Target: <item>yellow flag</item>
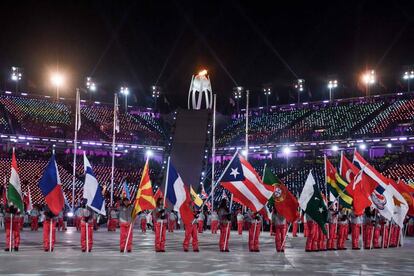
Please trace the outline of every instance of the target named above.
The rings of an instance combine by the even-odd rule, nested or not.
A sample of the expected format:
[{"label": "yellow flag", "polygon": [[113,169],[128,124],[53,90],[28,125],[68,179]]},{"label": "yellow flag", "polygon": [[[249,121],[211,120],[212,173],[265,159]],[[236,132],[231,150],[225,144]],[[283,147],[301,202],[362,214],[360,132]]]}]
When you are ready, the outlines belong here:
[{"label": "yellow flag", "polygon": [[203,201],[194,190],[191,185],[190,187],[190,194],[193,201],[198,207],[201,207],[203,203]]}]

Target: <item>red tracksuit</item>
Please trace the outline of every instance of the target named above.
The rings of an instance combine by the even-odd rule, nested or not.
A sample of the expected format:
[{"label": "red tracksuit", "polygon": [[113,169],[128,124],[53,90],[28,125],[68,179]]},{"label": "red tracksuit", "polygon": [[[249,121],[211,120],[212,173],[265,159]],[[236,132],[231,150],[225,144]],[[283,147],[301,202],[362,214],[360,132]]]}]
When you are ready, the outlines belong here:
[{"label": "red tracksuit", "polygon": [[308,251],[318,251],[319,249],[319,234],[318,236],[319,231],[318,229],[319,227],[317,223],[315,222],[309,217],[310,218],[307,218],[308,229],[308,233],[305,250]]},{"label": "red tracksuit", "polygon": [[110,215],[110,217],[107,224],[108,231],[116,231],[116,229],[119,223],[118,216],[119,215],[117,210],[113,208],[114,209],[111,209],[109,213]]},{"label": "red tracksuit", "polygon": [[155,232],[155,251],[158,252],[165,252],[166,229],[167,227],[167,220],[165,217],[165,211],[163,208],[157,207],[153,212],[153,216]]},{"label": "red tracksuit", "polygon": [[364,238],[364,247],[365,249],[369,249],[372,247],[371,243],[373,238],[374,232],[374,226],[370,223],[372,222],[368,222],[368,223],[364,225],[364,235],[363,240]]},{"label": "red tracksuit", "polygon": [[31,216],[31,230],[34,231],[38,231],[38,216]]},{"label": "red tracksuit", "polygon": [[176,221],[175,215],[172,213],[171,213],[168,220],[168,232],[174,232]]},{"label": "red tracksuit", "polygon": [[388,247],[389,233],[389,226],[388,222],[386,222],[382,221],[381,226],[381,231],[382,237],[381,244],[383,248],[387,248]]},{"label": "red tracksuit", "polygon": [[[325,251],[327,250],[326,243],[327,235],[323,233],[322,228],[318,225],[318,244],[318,249],[321,251]],[[329,224],[326,224],[322,227],[326,228],[324,229],[327,233],[327,227],[329,227]]]},{"label": "red tracksuit", "polygon": [[244,222],[243,223],[243,218],[241,218],[241,220],[239,215],[237,215],[237,226],[238,234],[241,235],[242,235],[243,226]]},{"label": "red tracksuit", "polygon": [[[56,239],[56,219],[54,219],[46,218],[44,222],[43,223],[43,242],[44,250],[47,251],[48,251],[51,249],[52,252],[54,249],[54,247]],[[51,242],[50,239],[50,235],[51,237]]]},{"label": "red tracksuit", "polygon": [[126,206],[122,204],[119,210],[120,232],[120,252],[124,252],[126,246],[127,253],[132,251],[133,235],[132,223],[132,219],[131,215],[133,210],[133,205],[129,204],[130,205]]},{"label": "red tracksuit", "polygon": [[275,243],[277,252],[284,252],[286,240],[285,242],[287,230],[287,228],[286,224],[280,224],[275,226],[276,231],[275,232]]},{"label": "red tracksuit", "polygon": [[147,222],[146,217],[143,217],[143,219],[142,217],[140,221],[141,225],[141,231],[145,233],[146,232]]},{"label": "red tracksuit", "polygon": [[398,225],[393,224],[392,223],[391,228],[392,233],[391,231],[390,247],[396,247],[398,246],[398,242],[400,231],[400,229]]},{"label": "red tracksuit", "polygon": [[373,244],[373,248],[381,248],[380,240],[381,230],[381,226],[377,223],[374,228]]},{"label": "red tracksuit", "polygon": [[362,222],[362,216],[355,216],[353,213],[352,215],[352,222],[351,226],[352,236],[352,249],[360,249],[359,244],[360,234]]},{"label": "red tracksuit", "polygon": [[220,221],[220,236],[219,245],[220,251],[229,251],[229,244],[231,225],[231,221],[228,220],[229,211],[228,209],[223,207],[218,210],[218,214]]},{"label": "red tracksuit", "polygon": [[[204,221],[203,219],[199,219],[198,222],[198,233],[203,233]],[[201,214],[200,215],[201,217]]]},{"label": "red tracksuit", "polygon": [[335,239],[337,239],[337,224],[338,216],[336,211],[331,209],[329,211],[329,221],[328,228],[329,226],[327,245],[327,250],[335,250],[336,248],[335,243]]},{"label": "red tracksuit", "polygon": [[259,239],[261,228],[261,219],[252,219],[252,221],[249,230],[249,241],[248,243],[250,252],[258,252],[260,251],[259,246]]},{"label": "red tracksuit", "polygon": [[192,239],[192,245],[194,253],[199,251],[198,242],[198,223],[196,219],[190,224],[185,225],[185,237],[183,243],[183,247],[184,251],[188,251],[189,249],[190,240]]},{"label": "red tracksuit", "polygon": [[[80,213],[81,221],[80,225],[81,231],[81,248],[83,252],[87,251],[91,252],[93,244],[93,227],[94,225],[93,212],[91,209],[84,207],[86,208],[80,208],[79,213]],[[88,238],[88,243],[87,241]]]},{"label": "red tracksuit", "polygon": [[298,226],[298,222],[296,220],[294,223],[293,221],[292,230],[292,235],[293,237],[297,237]]},{"label": "red tracksuit", "polygon": [[214,211],[213,210],[211,217],[212,218],[211,221],[211,230],[212,234],[217,234],[218,226],[218,216],[216,212]]},{"label": "red tracksuit", "polygon": [[[20,243],[20,217],[15,215],[13,215],[12,226],[12,236],[11,243],[12,241],[11,247],[15,249],[17,248],[18,250]],[[11,223],[10,214],[6,214],[5,220],[6,236],[6,249],[10,249],[10,231]]]}]

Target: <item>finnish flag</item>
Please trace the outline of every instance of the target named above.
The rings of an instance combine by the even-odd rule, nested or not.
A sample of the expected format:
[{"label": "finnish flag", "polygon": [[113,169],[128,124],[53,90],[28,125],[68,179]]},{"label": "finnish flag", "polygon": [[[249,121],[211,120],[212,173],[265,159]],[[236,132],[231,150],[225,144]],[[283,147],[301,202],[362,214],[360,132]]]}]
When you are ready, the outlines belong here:
[{"label": "finnish flag", "polygon": [[102,189],[97,180],[92,169],[92,167],[84,152],[84,162],[85,176],[85,180],[83,194],[83,198],[87,198],[87,205],[99,214],[106,215],[104,198],[102,194]]}]

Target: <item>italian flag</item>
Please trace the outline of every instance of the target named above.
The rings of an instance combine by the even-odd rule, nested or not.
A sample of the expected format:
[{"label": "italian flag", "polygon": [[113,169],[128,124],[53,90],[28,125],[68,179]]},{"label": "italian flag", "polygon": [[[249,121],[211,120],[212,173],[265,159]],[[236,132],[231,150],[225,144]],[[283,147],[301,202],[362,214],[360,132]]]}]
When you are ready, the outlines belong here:
[{"label": "italian flag", "polygon": [[17,208],[22,212],[24,211],[24,208],[22,195],[20,179],[18,173],[17,161],[16,160],[14,149],[13,150],[12,157],[11,174],[7,191],[7,200],[12,203]]}]

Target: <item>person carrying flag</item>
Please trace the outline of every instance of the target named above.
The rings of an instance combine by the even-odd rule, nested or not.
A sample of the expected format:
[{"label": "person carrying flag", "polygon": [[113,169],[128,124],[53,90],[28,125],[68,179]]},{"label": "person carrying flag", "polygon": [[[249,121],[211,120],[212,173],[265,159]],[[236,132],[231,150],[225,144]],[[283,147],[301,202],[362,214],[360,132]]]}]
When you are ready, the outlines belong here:
[{"label": "person carrying flag", "polygon": [[227,201],[224,197],[221,201],[218,211],[219,220],[220,224],[220,234],[219,247],[221,252],[229,252],[229,245],[228,247],[229,242],[231,226],[231,214],[229,209],[227,206]]},{"label": "person carrying flag", "polygon": [[342,206],[339,206],[338,223],[338,233],[337,246],[337,250],[344,250],[348,249],[345,246],[345,242],[347,238],[349,229],[348,222],[348,216],[345,210]]},{"label": "person carrying flag", "polygon": [[90,252],[92,251],[93,241],[93,229],[94,215],[94,211],[88,206],[87,205],[87,199],[84,198],[79,209],[79,213],[81,220],[81,248],[82,252],[86,252],[86,251]]},{"label": "person carrying flag", "polygon": [[335,243],[335,239],[337,239],[337,231],[338,217],[338,213],[335,209],[335,205],[332,201],[327,204],[329,205],[328,210],[328,228],[329,226],[327,245],[327,250],[335,250],[336,248]]},{"label": "person carrying flag", "polygon": [[141,227],[141,231],[144,233],[146,233],[147,223],[147,216],[145,212],[143,211],[141,211],[138,216],[138,219],[140,223]]},{"label": "person carrying flag", "polygon": [[43,243],[44,251],[46,252],[50,251],[53,252],[56,239],[56,224],[58,219],[56,215],[46,206],[44,213],[45,217],[45,219],[43,222]]},{"label": "person carrying flag", "polygon": [[204,227],[204,221],[205,217],[202,211],[200,209],[200,212],[197,219],[198,223],[198,233],[203,233]]},{"label": "person carrying flag", "polygon": [[251,224],[249,230],[249,239],[248,243],[250,252],[260,252],[259,245],[259,238],[261,230],[262,220],[261,216],[257,213],[254,213],[252,217]]},{"label": "person carrying flag", "polygon": [[216,211],[212,211],[211,216],[211,230],[212,234],[217,234],[218,225],[219,221],[218,215]]},{"label": "person carrying flag", "polygon": [[359,244],[360,234],[362,223],[362,216],[357,216],[353,211],[351,214],[351,222],[352,240],[352,249],[354,250],[358,250],[360,249]]},{"label": "person carrying flag", "polygon": [[276,208],[274,208],[274,219],[275,239],[276,251],[279,252],[284,252],[284,245],[287,231],[286,220],[280,213],[278,213]]},{"label": "person carrying flag", "polygon": [[244,220],[243,221],[244,217],[242,213],[242,212],[241,208],[238,212],[236,217],[237,221],[237,226],[238,234],[241,235],[242,235],[243,226]]},{"label": "person carrying flag", "polygon": [[373,243],[373,248],[376,249],[377,249],[381,248],[380,242],[381,230],[380,217],[378,214],[377,210],[374,209],[374,226]]},{"label": "person carrying flag", "polygon": [[363,228],[363,243],[364,249],[371,249],[372,245],[372,240],[374,233],[373,233],[375,225],[374,211],[372,207],[367,207],[363,216],[364,223]]},{"label": "person carrying flag", "polygon": [[38,231],[39,216],[40,214],[38,209],[37,206],[33,206],[33,208],[30,212],[31,226],[31,231]]},{"label": "person carrying flag", "polygon": [[117,227],[119,223],[119,212],[116,207],[112,207],[111,209],[110,207],[109,213],[108,226],[107,224],[108,230],[108,231],[112,231],[115,232]]},{"label": "person carrying flag", "polygon": [[120,235],[120,251],[121,253],[125,251],[126,250],[129,254],[132,250],[133,233],[132,224],[132,216],[133,206],[128,199],[129,198],[123,198],[120,208],[119,213]]},{"label": "person carrying flag", "polygon": [[5,251],[10,251],[10,249],[15,251],[19,251],[20,239],[20,230],[21,232],[20,224],[20,220],[21,214],[19,209],[14,206],[12,202],[9,201],[7,206],[5,210],[5,217],[6,239],[6,246]]},{"label": "person carrying flag", "polygon": [[163,198],[158,198],[156,203],[156,207],[153,211],[153,215],[155,232],[155,251],[158,252],[165,252],[166,229],[167,223],[166,215],[166,211],[164,208],[163,202]]},{"label": "person carrying flag", "polygon": [[58,231],[66,231],[66,229],[64,225],[64,214],[63,210],[59,212],[57,219],[58,219],[57,224]]},{"label": "person carrying flag", "polygon": [[172,211],[169,213],[168,220],[168,232],[174,232],[175,227],[176,223],[176,220],[177,218],[174,211]]},{"label": "person carrying flag", "polygon": [[194,216],[194,218],[191,222],[184,225],[185,229],[185,237],[183,243],[183,248],[185,252],[189,252],[189,247],[190,241],[192,238],[192,243],[193,251],[195,252],[199,252],[198,235],[198,216],[200,215],[200,211],[197,211],[194,205],[194,203],[191,203],[190,206]]}]

